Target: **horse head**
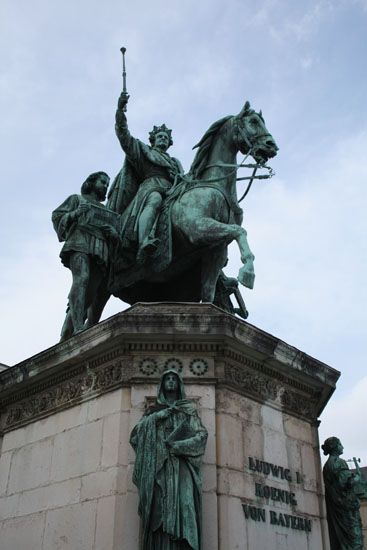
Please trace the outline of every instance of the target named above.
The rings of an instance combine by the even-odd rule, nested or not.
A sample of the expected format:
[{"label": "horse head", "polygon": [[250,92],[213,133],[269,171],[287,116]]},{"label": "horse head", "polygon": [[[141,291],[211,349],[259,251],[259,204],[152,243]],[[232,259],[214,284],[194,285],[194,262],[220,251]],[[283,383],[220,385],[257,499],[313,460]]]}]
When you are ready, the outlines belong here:
[{"label": "horse head", "polygon": [[261,110],[258,114],[251,108],[250,104],[247,100],[244,106],[238,115],[233,118],[234,127],[235,131],[234,138],[235,143],[239,151],[244,154],[250,154],[258,164],[265,164],[267,160],[274,157],[279,149],[274,139],[265,126],[265,122]]}]

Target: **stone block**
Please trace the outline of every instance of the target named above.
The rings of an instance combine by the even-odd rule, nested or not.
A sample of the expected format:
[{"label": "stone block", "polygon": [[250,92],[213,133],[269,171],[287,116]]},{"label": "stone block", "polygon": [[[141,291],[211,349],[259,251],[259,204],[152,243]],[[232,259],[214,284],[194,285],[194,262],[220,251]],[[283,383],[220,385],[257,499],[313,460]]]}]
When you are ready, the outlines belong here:
[{"label": "stone block", "polygon": [[[228,470],[228,495],[241,498],[247,496],[246,489],[245,490],[246,480],[243,471]],[[249,488],[251,493],[253,493],[253,484],[252,482]]]},{"label": "stone block", "polygon": [[243,451],[245,459],[245,469],[248,468],[248,457],[260,457],[264,456],[264,437],[262,427],[258,424],[243,421],[243,443],[244,441]]},{"label": "stone block", "polygon": [[221,389],[217,391],[216,402],[216,407],[217,413],[223,413],[233,415],[249,422],[253,422],[259,424],[262,422],[261,411],[261,405],[255,401],[227,389]]},{"label": "stone block", "polygon": [[66,481],[27,491],[25,491],[20,494],[18,515],[23,515],[73,504],[78,502],[80,498],[81,482],[80,478],[75,478]]},{"label": "stone block", "polygon": [[202,423],[208,432],[208,436],[206,448],[205,453],[203,459],[204,463],[212,464],[216,464],[216,418],[215,411],[210,409],[202,409],[200,415]]},{"label": "stone block", "polygon": [[114,413],[122,411],[128,411],[130,407],[130,388],[120,388],[91,400],[88,403],[88,421],[94,421]]},{"label": "stone block", "polygon": [[219,503],[219,520],[218,524],[219,530],[219,550],[245,550],[252,550],[252,548],[266,548],[261,546],[249,547],[247,543],[247,535],[245,527],[245,521],[243,515],[241,499],[226,496],[222,496],[218,497]]},{"label": "stone block", "polygon": [[217,486],[217,469],[215,464],[205,464],[202,466],[203,486],[203,491],[206,492],[216,492]]},{"label": "stone block", "polygon": [[1,451],[4,452],[15,449],[18,449],[23,446],[27,443],[26,432],[27,426],[25,427],[16,429],[11,431],[4,434],[2,444]]},{"label": "stone block", "polygon": [[116,498],[116,508],[115,517],[118,518],[115,523],[115,545],[114,550],[139,550],[140,519],[138,513],[138,494],[136,493],[128,492],[126,495]]},{"label": "stone block", "polygon": [[286,435],[293,439],[298,440],[302,440],[309,443],[312,442],[312,428],[310,424],[305,421],[300,419],[296,417],[293,417],[287,414],[283,414],[283,419],[284,431]]},{"label": "stone block", "polygon": [[217,495],[214,493],[204,493],[202,498],[203,514],[203,532],[202,536],[203,540],[203,550],[218,550],[218,522],[217,499]]},{"label": "stone block", "polygon": [[89,500],[111,495],[115,494],[117,492],[118,470],[117,466],[106,470],[103,470],[86,475],[81,478],[81,500]]},{"label": "stone block", "polygon": [[4,435],[3,447],[3,451],[14,449],[18,449],[23,446],[55,435],[56,434],[83,424],[86,422],[88,405],[86,402],[81,404],[56,413],[43,419],[38,420],[22,428],[9,432]]},{"label": "stone block", "polygon": [[304,489],[311,491],[317,491],[318,487],[317,486],[316,470],[317,464],[315,454],[317,452],[312,446],[302,442],[301,447],[301,455],[302,467],[303,485]]},{"label": "stone block", "polygon": [[217,461],[218,465],[243,470],[244,466],[243,441],[243,432],[241,419],[226,414],[217,414]]},{"label": "stone block", "polygon": [[0,537],[1,548],[4,550],[39,550],[42,548],[45,550],[56,550],[52,547],[42,546],[42,542],[44,527],[44,514],[41,513],[13,519],[5,521],[1,524]]},{"label": "stone block", "polygon": [[18,450],[13,452],[8,488],[9,494],[37,487],[48,483],[50,476],[52,449],[52,439],[47,439],[42,441],[24,446]]},{"label": "stone block", "polygon": [[[44,537],[42,550],[90,550],[94,548],[94,543],[97,501],[90,501],[52,510],[47,512]],[[35,549],[41,548],[41,545],[32,547]]]},{"label": "stone block", "polygon": [[59,481],[73,477],[79,476],[97,470],[100,462],[102,447],[102,419],[80,427],[75,428],[59,434],[54,438],[54,446],[52,459],[51,478],[54,481]]},{"label": "stone block", "polygon": [[286,441],[286,437],[283,432],[274,430],[264,427],[263,430],[264,445],[264,449],[263,460],[286,467],[289,467],[288,463],[288,459]]},{"label": "stone block", "polygon": [[5,452],[0,455],[0,496],[4,495],[6,492],[8,483],[10,468],[11,464],[12,454],[11,452]]},{"label": "stone block", "polygon": [[283,422],[283,416],[282,412],[268,405],[262,405],[261,408],[261,415],[262,421],[261,423],[263,427],[269,428],[273,430],[278,431],[283,433],[284,429]]},{"label": "stone block", "polygon": [[211,385],[203,385],[194,384],[186,386],[186,394],[188,399],[194,399],[199,397],[200,408],[215,409],[215,387]]},{"label": "stone block", "polygon": [[301,485],[299,490],[295,484],[292,489],[295,492],[297,501],[297,510],[299,514],[303,514],[316,515],[320,513],[320,506],[319,497],[317,493],[313,491],[303,490]]},{"label": "stone block", "polygon": [[114,535],[115,523],[118,523],[120,519],[116,515],[116,495],[98,499],[97,507],[96,524],[95,543],[94,548],[100,550],[122,550],[123,546],[123,538],[116,545]]},{"label": "stone block", "polygon": [[137,408],[141,411],[144,411],[144,407],[146,402],[146,397],[151,396],[156,398],[156,384],[143,384],[139,385],[132,386],[131,391],[131,408]]},{"label": "stone block", "polygon": [[[0,498],[0,521],[10,518],[18,516],[19,500],[20,494],[15,494],[13,495]],[[1,541],[1,533],[0,535],[0,543]]]},{"label": "stone block", "polygon": [[[292,472],[296,472],[298,471],[301,476],[302,468],[301,451],[302,441],[295,439],[293,439],[288,436],[286,440],[286,451],[288,459],[288,465]],[[295,473],[293,473],[293,477],[295,477]]]},{"label": "stone block", "polygon": [[129,460],[129,452],[128,454],[130,431],[130,416],[128,412],[123,412],[111,415],[104,418],[103,425],[102,455],[102,459],[101,463],[102,467],[106,467],[113,466],[118,464],[127,465]]}]

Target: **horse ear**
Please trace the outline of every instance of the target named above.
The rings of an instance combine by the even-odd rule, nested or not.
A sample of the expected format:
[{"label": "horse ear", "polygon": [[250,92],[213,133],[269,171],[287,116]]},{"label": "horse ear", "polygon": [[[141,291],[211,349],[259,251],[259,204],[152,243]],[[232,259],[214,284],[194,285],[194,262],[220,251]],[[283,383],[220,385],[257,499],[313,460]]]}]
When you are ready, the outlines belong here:
[{"label": "horse ear", "polygon": [[251,108],[250,106],[250,102],[248,101],[246,101],[244,106],[240,112],[239,115],[241,117],[247,115]]}]

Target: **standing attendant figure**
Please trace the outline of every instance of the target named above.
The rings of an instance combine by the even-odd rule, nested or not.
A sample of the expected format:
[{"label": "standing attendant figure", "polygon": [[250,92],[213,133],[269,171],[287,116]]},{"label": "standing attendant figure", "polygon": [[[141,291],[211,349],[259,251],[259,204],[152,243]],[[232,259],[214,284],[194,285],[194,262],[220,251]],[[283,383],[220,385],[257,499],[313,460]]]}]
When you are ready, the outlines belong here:
[{"label": "standing attendant figure", "polygon": [[111,222],[118,222],[118,216],[113,212],[109,211],[101,202],[105,200],[110,177],[104,172],[96,172],[88,176],[81,188],[81,195],[75,194],[70,196],[57,208],[52,212],[52,221],[59,240],[65,243],[60,254],[62,263],[71,270],[73,279],[71,288],[68,298],[68,308],[61,334],[62,341],[98,322],[100,318],[104,307],[110,295],[107,289],[107,273],[112,252],[119,240],[118,232]]},{"label": "standing attendant figure", "polygon": [[363,541],[359,499],[357,493],[357,489],[361,481],[359,474],[354,474],[349,468],[347,462],[340,457],[344,450],[340,440],[336,437],[329,437],[321,447],[325,455],[330,455],[323,469],[323,473],[325,488],[325,496],[327,512],[327,518],[331,550],[363,550]]},{"label": "standing attendant figure", "polygon": [[175,370],[169,370],[163,373],[158,390],[157,404],[148,409],[141,420],[132,431],[130,442],[136,453],[133,481],[139,491],[139,515],[141,516],[143,531],[141,550],[200,550],[202,525],[201,502],[202,479],[201,474],[201,463],[207,441],[207,431],[202,424],[193,403],[186,399],[183,382]]}]

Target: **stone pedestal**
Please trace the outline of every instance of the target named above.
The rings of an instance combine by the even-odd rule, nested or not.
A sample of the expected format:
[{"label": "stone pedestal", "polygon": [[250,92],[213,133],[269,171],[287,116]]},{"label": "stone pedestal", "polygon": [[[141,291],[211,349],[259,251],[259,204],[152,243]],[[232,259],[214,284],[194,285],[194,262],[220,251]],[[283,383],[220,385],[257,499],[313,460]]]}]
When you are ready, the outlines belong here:
[{"label": "stone pedestal", "polygon": [[141,416],[147,403],[155,396],[160,373],[167,368],[177,368],[183,375],[188,396],[196,401],[203,422],[209,433],[203,468],[203,550],[329,550],[322,487],[317,418],[334,390],[338,372],[255,327],[209,304],[138,304],[69,340],[0,373],[1,434],[0,477],[0,546],[7,550],[139,550],[138,494],[131,480],[134,454],[128,443],[130,432]]}]

